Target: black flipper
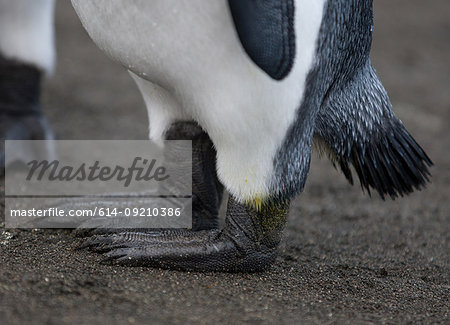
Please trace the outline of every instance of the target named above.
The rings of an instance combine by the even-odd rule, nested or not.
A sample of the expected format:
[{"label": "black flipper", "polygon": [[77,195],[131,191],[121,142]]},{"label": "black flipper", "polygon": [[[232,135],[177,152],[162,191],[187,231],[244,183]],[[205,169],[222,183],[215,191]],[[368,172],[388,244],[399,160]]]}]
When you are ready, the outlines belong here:
[{"label": "black flipper", "polygon": [[294,0],[229,0],[229,4],[238,35],[244,48],[252,60],[271,77],[277,80],[283,79],[291,70],[295,56],[294,12]]},{"label": "black flipper", "polygon": [[428,168],[432,163],[430,159],[405,128],[400,120],[394,115],[390,101],[369,60],[366,65],[348,82],[336,88],[330,90],[328,96],[324,101],[316,120],[315,137],[318,142],[326,148],[334,165],[338,165],[352,185],[353,179],[349,164],[352,164],[360,180],[362,188],[367,190],[370,195],[370,188],[375,189],[383,199],[387,194],[393,199],[424,187],[430,174]]}]

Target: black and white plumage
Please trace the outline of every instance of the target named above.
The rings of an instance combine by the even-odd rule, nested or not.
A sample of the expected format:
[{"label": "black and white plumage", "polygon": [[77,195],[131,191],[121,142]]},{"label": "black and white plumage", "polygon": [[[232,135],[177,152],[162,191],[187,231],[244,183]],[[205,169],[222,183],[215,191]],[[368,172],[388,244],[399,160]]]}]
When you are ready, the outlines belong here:
[{"label": "black and white plumage", "polygon": [[[430,161],[417,145],[409,160],[399,150],[406,142],[413,143],[400,128],[386,94],[371,66],[369,56],[372,34],[372,5],[371,1],[242,1],[137,1],[130,5],[127,1],[103,1],[73,0],[74,5],[86,29],[99,46],[131,71],[146,101],[150,119],[150,137],[158,142],[171,123],[182,120],[195,120],[210,136],[217,151],[218,175],[228,190],[241,202],[289,199],[302,190],[308,170],[314,134],[328,144],[345,174],[351,181],[349,163],[353,163],[364,187],[373,187],[381,194],[397,195],[410,192],[412,188],[423,184]],[[389,152],[392,160],[414,169],[399,174],[381,157]],[[373,167],[378,161],[389,170]],[[392,145],[382,143],[393,140]],[[393,131],[398,137],[389,136]]]},{"label": "black and white plumage", "polygon": [[[150,138],[156,141],[163,139],[165,130],[175,121],[194,120],[208,133],[217,151],[217,169],[219,177],[227,189],[240,202],[265,200],[277,192],[276,186],[283,181],[276,175],[274,163],[277,153],[282,147],[288,131],[295,121],[306,87],[306,79],[314,63],[317,42],[324,9],[324,1],[296,1],[293,25],[296,51],[293,64],[286,76],[280,80],[273,78],[257,65],[248,55],[238,35],[228,1],[224,0],[214,1],[197,0],[183,1],[134,1],[132,5],[127,1],[96,1],[74,0],[73,4],[85,28],[96,43],[109,55],[130,70],[144,97],[149,114],[150,128]],[[258,25],[259,30],[266,25]]]},{"label": "black and white plumage", "polygon": [[[325,150],[333,162],[342,170],[349,181],[353,184],[353,180],[350,165],[354,167],[363,187],[369,191],[373,187],[383,199],[386,194],[393,198],[424,187],[429,175],[428,169],[432,162],[403,126],[401,122],[394,114],[387,94],[371,64],[369,56],[372,39],[373,24],[372,1],[326,1],[317,50],[315,65],[309,73],[306,94],[298,113],[297,120],[292,127],[275,161],[280,181],[278,191],[282,197],[300,191],[303,187],[309,162],[303,159],[299,164],[296,158],[310,151],[312,133],[320,150]],[[285,178],[290,180],[286,186]]]}]

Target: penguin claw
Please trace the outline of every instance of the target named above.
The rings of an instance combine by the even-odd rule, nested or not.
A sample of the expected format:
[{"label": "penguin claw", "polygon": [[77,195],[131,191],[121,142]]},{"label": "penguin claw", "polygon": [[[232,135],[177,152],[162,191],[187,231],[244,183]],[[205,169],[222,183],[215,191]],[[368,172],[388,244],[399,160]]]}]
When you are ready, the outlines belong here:
[{"label": "penguin claw", "polygon": [[115,262],[119,261],[123,259],[127,259],[128,257],[128,251],[123,248],[118,248],[113,250],[112,250],[104,254],[106,260],[109,261],[115,261]]},{"label": "penguin claw", "polygon": [[76,248],[81,249],[79,250],[86,249],[92,251],[99,252],[108,251],[108,249],[106,248],[108,244],[112,244],[113,243],[109,235],[96,235],[86,240]]}]

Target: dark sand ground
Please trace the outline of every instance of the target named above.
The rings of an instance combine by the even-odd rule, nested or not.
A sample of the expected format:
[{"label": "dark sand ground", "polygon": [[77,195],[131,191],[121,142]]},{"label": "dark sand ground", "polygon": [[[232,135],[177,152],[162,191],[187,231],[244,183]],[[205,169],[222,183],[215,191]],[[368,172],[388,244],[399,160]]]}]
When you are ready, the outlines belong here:
[{"label": "dark sand ground", "polygon": [[[380,76],[389,92],[397,114],[434,161],[433,182],[426,190],[395,201],[385,201],[362,194],[358,186],[351,187],[327,160],[314,159],[305,191],[293,204],[280,256],[270,271],[260,274],[211,274],[187,273],[144,268],[128,268],[101,264],[101,256],[73,249],[79,241],[70,231],[38,230],[34,231],[0,230],[0,324],[22,324],[99,323],[103,324],[150,323],[329,323],[450,323],[449,315],[450,275],[450,139],[448,129],[450,125],[450,0],[375,0],[376,27],[372,58]],[[44,106],[59,139],[145,139],[147,131],[146,114],[141,97],[124,69],[107,59],[91,42],[80,25],[68,1],[59,1],[57,8],[57,34],[59,62],[55,74],[45,85]]]}]

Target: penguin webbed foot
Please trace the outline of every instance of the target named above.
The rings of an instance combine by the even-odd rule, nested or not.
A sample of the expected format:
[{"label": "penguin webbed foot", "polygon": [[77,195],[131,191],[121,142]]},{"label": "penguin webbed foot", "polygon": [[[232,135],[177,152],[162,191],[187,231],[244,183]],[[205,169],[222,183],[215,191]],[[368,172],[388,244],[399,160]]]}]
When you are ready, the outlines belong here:
[{"label": "penguin webbed foot", "polygon": [[116,264],[130,266],[145,266],[192,271],[247,272],[254,272],[266,270],[274,261],[277,255],[277,250],[286,219],[288,208],[287,204],[258,211],[239,204],[230,198],[228,205],[227,219],[224,229],[220,230],[215,229],[211,230],[194,231],[178,229],[154,230],[142,232],[125,232],[114,234],[93,236],[79,247],[105,254],[106,260]]}]

